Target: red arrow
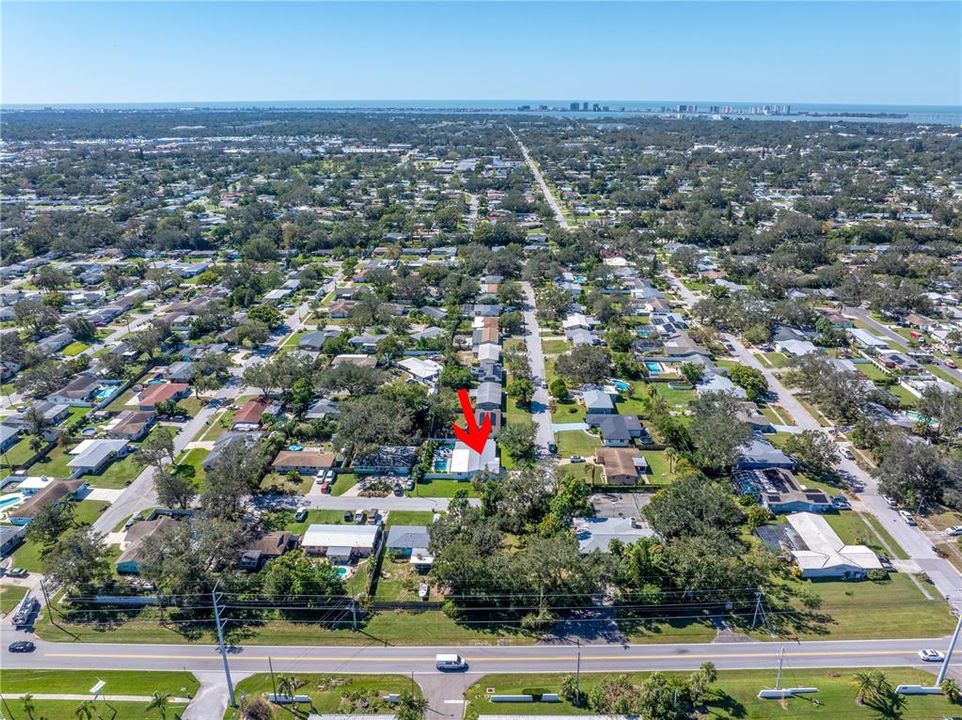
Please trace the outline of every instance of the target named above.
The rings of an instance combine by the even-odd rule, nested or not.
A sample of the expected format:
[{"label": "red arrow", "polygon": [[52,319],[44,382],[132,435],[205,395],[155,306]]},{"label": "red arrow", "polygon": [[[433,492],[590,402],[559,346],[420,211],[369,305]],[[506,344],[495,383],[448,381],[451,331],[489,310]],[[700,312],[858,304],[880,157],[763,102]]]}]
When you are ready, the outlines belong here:
[{"label": "red arrow", "polygon": [[480,428],[478,427],[468,394],[467,389],[459,389],[458,394],[467,429],[463,429],[454,423],[453,430],[456,437],[480,455],[483,451],[492,429],[492,422],[489,414],[485,413]]}]

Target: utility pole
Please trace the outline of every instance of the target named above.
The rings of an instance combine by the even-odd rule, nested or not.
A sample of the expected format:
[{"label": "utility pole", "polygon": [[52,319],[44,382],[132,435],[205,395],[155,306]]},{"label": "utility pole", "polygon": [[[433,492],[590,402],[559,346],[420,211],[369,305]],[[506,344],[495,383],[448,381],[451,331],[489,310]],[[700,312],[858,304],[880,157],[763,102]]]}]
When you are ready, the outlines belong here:
[{"label": "utility pole", "polygon": [[783,668],[784,650],[784,646],[780,647],[775,686],[774,690],[780,690],[780,684]]},{"label": "utility pole", "polygon": [[940,687],[945,678],[952,655],[962,630],[962,616],[960,616],[953,634],[950,643],[936,679],[935,686]]},{"label": "utility pole", "polygon": [[237,706],[232,679],[231,677],[228,658],[224,640],[223,627],[220,617],[220,602],[222,594],[217,591],[219,580],[213,588],[212,593],[213,606],[219,644],[219,648],[222,658],[230,699],[230,704],[233,708]]},{"label": "utility pole", "polygon": [[581,661],[580,644],[579,640],[579,649],[577,653],[576,676],[576,700],[580,706],[581,701],[580,682],[580,667]]},{"label": "utility pole", "polygon": [[277,689],[275,677],[272,665],[272,659],[268,655],[269,669],[271,677],[272,690],[276,702],[277,696]]},{"label": "utility pole", "polygon": [[43,579],[40,580],[40,585],[44,598],[45,605],[47,609],[48,615],[48,619],[52,624],[56,624],[53,617],[52,612],[49,596]]},{"label": "utility pole", "polygon": [[352,630],[355,631],[357,630],[357,601],[356,597],[352,597],[351,600],[352,624]]},{"label": "utility pole", "polygon": [[761,598],[762,596],[761,591],[756,591],[756,600],[754,612],[751,626],[753,630],[756,628],[759,615],[761,612]]}]

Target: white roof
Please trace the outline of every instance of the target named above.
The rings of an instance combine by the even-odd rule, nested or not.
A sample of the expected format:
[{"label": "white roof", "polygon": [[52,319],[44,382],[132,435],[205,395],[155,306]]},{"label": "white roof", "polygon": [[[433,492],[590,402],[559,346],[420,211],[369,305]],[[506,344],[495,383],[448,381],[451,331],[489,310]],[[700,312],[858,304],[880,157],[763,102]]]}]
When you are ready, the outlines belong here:
[{"label": "white roof", "polygon": [[85,468],[96,467],[108,457],[112,453],[120,452],[128,445],[128,441],[120,439],[99,440],[85,441],[80,444],[82,445],[86,442],[92,443],[85,447],[85,450],[67,463],[67,466],[71,468]]},{"label": "white roof", "polygon": [[864,345],[871,347],[885,347],[889,344],[884,340],[876,336],[861,328],[847,328],[846,332]]},{"label": "white roof", "polygon": [[41,490],[51,483],[51,479],[44,476],[29,476],[22,480],[17,486],[17,491],[34,490]]},{"label": "white roof", "polygon": [[455,473],[477,472],[483,469],[496,474],[500,473],[500,463],[496,453],[496,442],[492,439],[488,439],[481,454],[475,452],[462,442],[456,442],[448,467],[449,472]]},{"label": "white roof", "polygon": [[425,360],[413,358],[407,358],[397,363],[397,365],[416,377],[426,379],[437,376],[442,371],[442,366],[438,363],[430,359]]},{"label": "white roof", "polygon": [[85,439],[80,442],[69,450],[67,454],[76,455],[80,455],[87,451],[95,444],[100,441],[96,439]]},{"label": "white roof", "polygon": [[837,567],[857,567],[865,570],[881,568],[881,564],[876,554],[865,545],[845,545],[823,516],[812,513],[792,513],[787,516],[787,520],[804,542],[808,549],[792,551],[801,570],[821,570]]},{"label": "white roof", "polygon": [[300,544],[305,547],[348,548],[373,548],[378,530],[378,525],[348,525],[326,524],[312,524],[307,529]]},{"label": "white roof", "polygon": [[496,361],[500,359],[500,346],[490,343],[483,343],[477,348],[476,353],[479,361],[485,361],[487,360]]},{"label": "white roof", "polygon": [[563,329],[568,329],[581,327],[584,328],[590,328],[591,325],[587,317],[582,313],[571,313],[562,322]]},{"label": "white roof", "polygon": [[791,354],[797,356],[807,355],[816,351],[817,347],[812,342],[801,340],[787,340],[783,341],[777,341],[774,343],[776,348],[787,351]]}]

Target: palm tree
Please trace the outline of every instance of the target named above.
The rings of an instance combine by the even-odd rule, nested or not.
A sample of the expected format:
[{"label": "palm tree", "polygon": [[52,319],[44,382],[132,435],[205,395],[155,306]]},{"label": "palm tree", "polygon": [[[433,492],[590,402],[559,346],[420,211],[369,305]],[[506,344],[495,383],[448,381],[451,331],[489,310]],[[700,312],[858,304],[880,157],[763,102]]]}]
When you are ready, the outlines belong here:
[{"label": "palm tree", "polygon": [[286,696],[293,699],[297,690],[303,686],[304,682],[295,676],[282,676],[278,681],[278,685],[281,696]]},{"label": "palm tree", "polygon": [[862,671],[855,674],[852,679],[852,683],[856,690],[856,704],[863,705],[866,697],[874,692],[875,688],[875,680],[872,673]]},{"label": "palm tree", "polygon": [[668,461],[669,467],[669,474],[673,473],[674,469],[674,463],[678,456],[677,450],[673,447],[669,446],[665,451],[665,456]]},{"label": "palm tree", "polygon": [[943,693],[950,702],[954,704],[959,702],[962,697],[962,689],[961,691],[959,685],[955,680],[950,678],[947,678],[942,681],[940,687]]},{"label": "palm tree", "polygon": [[424,714],[428,708],[428,701],[423,697],[415,694],[409,691],[403,691],[400,695],[397,710],[397,720],[422,720]]},{"label": "palm tree", "polygon": [[155,691],[152,695],[150,701],[145,708],[145,712],[148,712],[152,710],[159,710],[162,718],[166,719],[167,713],[167,706],[170,697],[170,693]]},{"label": "palm tree", "polygon": [[34,718],[35,706],[33,702],[33,698],[32,694],[28,693],[21,698],[22,704],[25,712],[31,720]]},{"label": "palm tree", "polygon": [[93,720],[94,714],[96,707],[95,703],[91,700],[85,700],[76,708],[74,713],[78,720]]}]

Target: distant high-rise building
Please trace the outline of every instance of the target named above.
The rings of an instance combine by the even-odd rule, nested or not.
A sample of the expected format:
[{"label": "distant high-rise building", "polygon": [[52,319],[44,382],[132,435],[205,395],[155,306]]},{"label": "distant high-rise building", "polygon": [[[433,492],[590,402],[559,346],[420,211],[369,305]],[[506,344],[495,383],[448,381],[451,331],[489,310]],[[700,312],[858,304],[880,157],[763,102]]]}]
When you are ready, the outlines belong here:
[{"label": "distant high-rise building", "polygon": [[579,110],[579,103],[577,102],[571,102],[569,106],[570,110],[575,111]]},{"label": "distant high-rise building", "polygon": [[584,102],[583,103],[582,110],[587,111],[589,107],[589,103],[586,101]]}]

